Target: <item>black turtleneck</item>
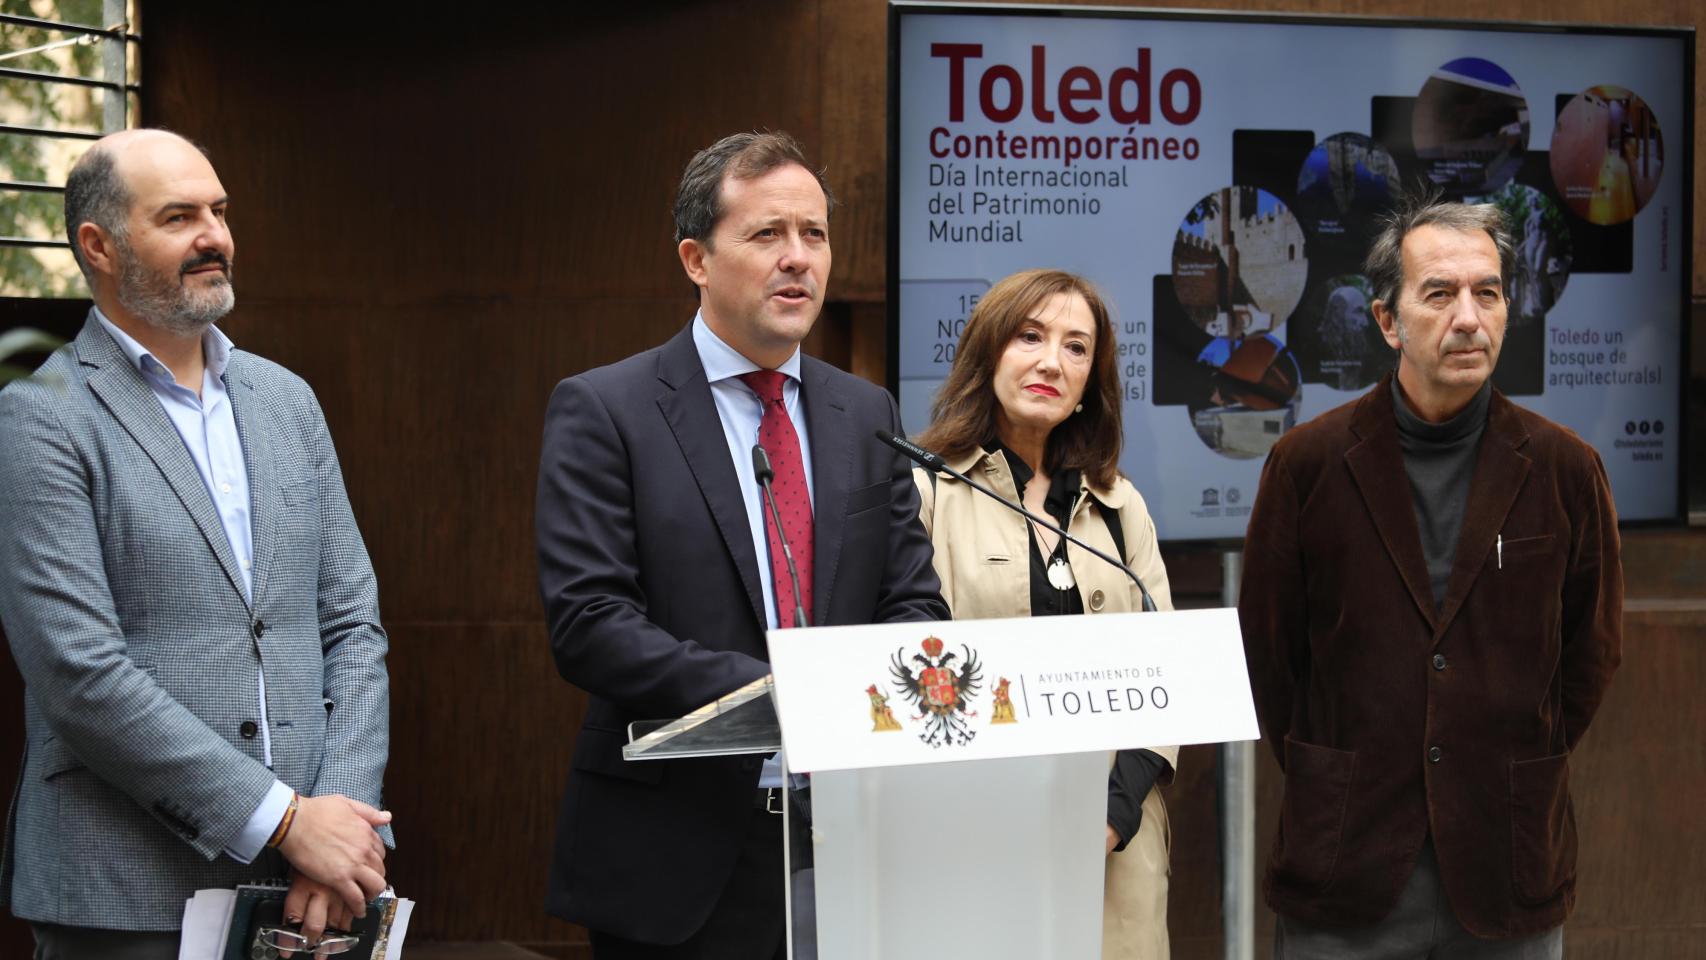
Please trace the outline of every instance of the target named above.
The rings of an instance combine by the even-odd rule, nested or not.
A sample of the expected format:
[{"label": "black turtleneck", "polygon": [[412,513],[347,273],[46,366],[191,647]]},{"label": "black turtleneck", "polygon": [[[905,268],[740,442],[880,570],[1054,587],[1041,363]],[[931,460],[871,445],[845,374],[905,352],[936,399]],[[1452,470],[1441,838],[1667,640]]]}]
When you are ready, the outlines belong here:
[{"label": "black turtleneck", "polygon": [[1391,385],[1395,409],[1398,438],[1412,494],[1423,552],[1431,582],[1436,613],[1442,608],[1453,565],[1480,442],[1487,421],[1492,385],[1488,380],[1460,413],[1441,423],[1430,423],[1420,418],[1408,406],[1395,376]]}]

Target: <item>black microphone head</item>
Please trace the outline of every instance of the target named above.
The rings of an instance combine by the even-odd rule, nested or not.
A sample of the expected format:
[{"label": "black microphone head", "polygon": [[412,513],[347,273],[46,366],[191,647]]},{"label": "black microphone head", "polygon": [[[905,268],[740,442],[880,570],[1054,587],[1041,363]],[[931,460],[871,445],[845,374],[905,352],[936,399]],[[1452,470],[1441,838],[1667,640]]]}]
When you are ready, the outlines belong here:
[{"label": "black microphone head", "polygon": [[876,438],[932,472],[939,472],[947,465],[941,456],[885,430],[879,429],[875,431]]},{"label": "black microphone head", "polygon": [[769,457],[761,444],[755,444],[752,449],[752,460],[756,478],[761,484],[772,482],[774,474]]}]

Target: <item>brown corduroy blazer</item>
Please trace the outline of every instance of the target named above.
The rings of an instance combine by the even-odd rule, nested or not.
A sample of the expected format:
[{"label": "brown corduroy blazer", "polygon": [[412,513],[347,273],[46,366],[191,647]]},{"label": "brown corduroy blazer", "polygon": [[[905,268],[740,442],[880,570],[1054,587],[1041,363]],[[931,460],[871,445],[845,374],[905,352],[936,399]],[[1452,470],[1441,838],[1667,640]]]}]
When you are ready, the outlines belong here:
[{"label": "brown corduroy blazer", "polygon": [[1609,485],[1597,453],[1572,432],[1493,394],[1445,601],[1437,614],[1397,435],[1389,376],[1363,397],[1297,427],[1276,445],[1267,462],[1249,525],[1239,612],[1260,724],[1286,775],[1281,821],[1264,880],[1268,902],[1277,912],[1316,925],[1368,925],[1392,908],[1425,839],[1431,833],[1447,895],[1460,923],[1479,937],[1515,937],[1561,925],[1575,904],[1576,830],[1568,786],[1569,756],[1592,719],[1620,659],[1622,586],[1619,539]]}]

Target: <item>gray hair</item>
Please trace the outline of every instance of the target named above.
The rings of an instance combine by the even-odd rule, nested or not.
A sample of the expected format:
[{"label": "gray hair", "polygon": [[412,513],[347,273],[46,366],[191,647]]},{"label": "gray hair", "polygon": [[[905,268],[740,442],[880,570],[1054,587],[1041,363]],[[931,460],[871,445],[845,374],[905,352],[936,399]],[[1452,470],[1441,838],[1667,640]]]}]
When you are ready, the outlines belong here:
[{"label": "gray hair", "polygon": [[66,230],[75,260],[87,282],[93,284],[93,274],[78,240],[79,227],[84,223],[94,223],[121,243],[127,236],[126,221],[133,196],[116,170],[116,160],[112,150],[103,145],[97,144],[84,153],[69,173],[64,192],[64,209]]},{"label": "gray hair", "polygon": [[1489,203],[1469,204],[1441,200],[1439,190],[1422,190],[1399,198],[1396,208],[1386,216],[1365,261],[1364,271],[1376,296],[1396,318],[1400,294],[1404,285],[1402,243],[1409,232],[1422,226],[1436,226],[1466,233],[1485,231],[1493,241],[1499,256],[1501,288],[1508,300],[1515,267],[1516,248],[1506,217],[1497,206]]},{"label": "gray hair", "polygon": [[811,172],[824,192],[827,212],[833,213],[835,201],[822,171],[814,169],[807,161],[799,142],[785,132],[755,132],[731,135],[698,152],[687,165],[680,181],[674,206],[675,243],[691,238],[710,246],[710,237],[722,215],[721,188],[726,175],[747,181],[762,176],[779,167],[796,164]]}]

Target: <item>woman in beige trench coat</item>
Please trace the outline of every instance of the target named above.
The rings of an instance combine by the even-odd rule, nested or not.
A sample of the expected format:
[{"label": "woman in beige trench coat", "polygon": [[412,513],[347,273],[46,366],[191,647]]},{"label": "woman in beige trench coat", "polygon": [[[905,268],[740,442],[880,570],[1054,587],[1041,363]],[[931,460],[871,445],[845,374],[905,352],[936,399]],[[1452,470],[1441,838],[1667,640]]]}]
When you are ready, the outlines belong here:
[{"label": "woman in beige trench coat", "polygon": [[[1123,436],[1112,324],[1102,298],[1086,280],[1060,271],[1032,270],[1003,279],[984,295],[962,333],[951,372],[936,398],[932,425],[917,439],[955,467],[1057,524],[1106,553],[1119,555],[1138,574],[1161,609],[1172,609],[1167,578],[1144,499],[1116,469]],[[937,478],[920,470],[915,473],[944,595],[956,620],[1141,610],[1139,592],[1123,573],[948,476]],[[1161,960],[1170,954],[1166,923],[1170,832],[1159,786],[1172,780],[1176,746],[1111,754],[1102,956],[1107,960]]]}]

